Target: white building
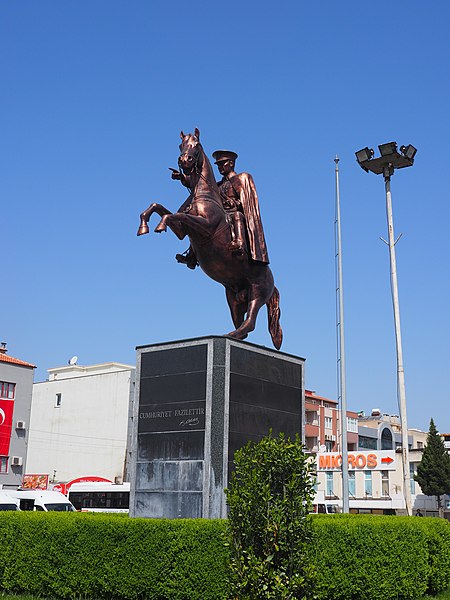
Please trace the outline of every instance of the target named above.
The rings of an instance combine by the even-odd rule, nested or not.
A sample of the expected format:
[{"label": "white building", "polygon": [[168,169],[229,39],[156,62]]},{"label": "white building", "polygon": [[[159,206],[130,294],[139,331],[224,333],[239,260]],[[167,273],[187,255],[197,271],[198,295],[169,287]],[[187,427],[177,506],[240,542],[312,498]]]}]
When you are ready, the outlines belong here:
[{"label": "white building", "polygon": [[[349,499],[350,512],[359,513],[386,514],[402,514],[405,506],[403,497],[401,455],[393,451],[365,451],[359,450],[348,453]],[[316,503],[334,503],[342,507],[342,461],[340,453],[318,453],[317,458],[317,486]]]},{"label": "white building", "polygon": [[47,381],[34,384],[33,389],[29,436],[29,441],[26,474],[48,474],[51,482],[66,482],[79,477],[98,476],[114,481],[122,480],[125,474],[129,403],[130,394],[134,394],[135,366],[113,362],[89,366],[72,365],[49,369],[49,377]]},{"label": "white building", "polygon": [[[358,450],[349,451],[348,462],[349,494],[349,512],[358,513],[385,514],[406,514],[403,486],[404,485],[401,446],[401,430],[398,416],[393,416],[373,411],[371,417],[359,417],[359,435]],[[317,453],[317,478],[315,503],[342,506],[342,481],[341,454],[334,452]],[[427,433],[416,429],[408,429],[408,437],[411,493],[413,506],[413,515],[419,509],[424,516],[438,516],[437,498],[424,495],[414,477],[426,443]],[[444,509],[444,516],[450,520],[450,499],[446,496],[442,498]]]}]

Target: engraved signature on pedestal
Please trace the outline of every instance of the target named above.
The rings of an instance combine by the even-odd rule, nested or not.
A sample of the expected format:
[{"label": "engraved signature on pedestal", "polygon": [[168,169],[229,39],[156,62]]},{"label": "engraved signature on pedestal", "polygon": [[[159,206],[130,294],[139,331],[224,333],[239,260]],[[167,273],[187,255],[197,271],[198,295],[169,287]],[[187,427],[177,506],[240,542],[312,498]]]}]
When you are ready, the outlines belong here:
[{"label": "engraved signature on pedestal", "polygon": [[197,417],[193,418],[192,418],[184,420],[180,422],[180,427],[191,426],[195,426],[199,424],[199,418]]}]

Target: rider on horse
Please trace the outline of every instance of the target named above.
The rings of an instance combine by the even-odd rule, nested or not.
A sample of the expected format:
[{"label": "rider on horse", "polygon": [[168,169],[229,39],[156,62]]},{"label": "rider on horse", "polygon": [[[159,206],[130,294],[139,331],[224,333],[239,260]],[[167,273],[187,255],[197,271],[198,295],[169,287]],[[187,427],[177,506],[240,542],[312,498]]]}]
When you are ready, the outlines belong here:
[{"label": "rider on horse", "polygon": [[[234,169],[237,155],[234,151],[218,150],[213,153],[214,159],[222,178],[218,183],[222,201],[230,227],[231,235],[230,251],[238,257],[248,256],[251,260],[269,264],[267,249],[259,209],[259,204],[256,189],[252,176],[247,173],[237,174]],[[185,264],[190,268],[194,270],[198,263],[191,245],[185,253],[176,255],[176,261]],[[179,179],[183,182],[183,174],[173,169],[172,178]]]}]

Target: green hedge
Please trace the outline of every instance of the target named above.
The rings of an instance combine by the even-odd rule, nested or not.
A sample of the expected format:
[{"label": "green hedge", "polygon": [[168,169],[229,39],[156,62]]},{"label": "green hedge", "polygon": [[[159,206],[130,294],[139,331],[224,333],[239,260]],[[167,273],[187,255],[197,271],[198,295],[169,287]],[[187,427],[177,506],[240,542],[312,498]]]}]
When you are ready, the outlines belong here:
[{"label": "green hedge", "polygon": [[115,515],[106,515],[79,513],[5,513],[0,513],[0,590],[33,594],[46,597],[79,598],[144,598],[162,600],[215,600],[226,597],[226,579],[227,555],[223,538],[224,523],[219,521],[193,520],[156,520],[119,518]]},{"label": "green hedge", "polygon": [[314,518],[314,527],[316,539],[316,592],[319,600],[364,600],[413,599],[422,597],[427,590],[430,573],[430,560],[426,519],[407,517],[391,517],[351,515],[321,516]]},{"label": "green hedge", "polygon": [[[227,596],[227,573],[228,555],[224,542],[225,522],[201,520],[162,520],[130,519],[112,515],[76,513],[5,513],[0,513],[0,591],[23,592],[45,597],[76,598],[108,598],[170,600],[225,600]],[[318,600],[403,600],[420,598],[427,592],[436,593],[450,587],[450,524],[440,519],[351,515],[316,515],[312,520],[315,539],[311,549],[316,570],[316,592]]]}]

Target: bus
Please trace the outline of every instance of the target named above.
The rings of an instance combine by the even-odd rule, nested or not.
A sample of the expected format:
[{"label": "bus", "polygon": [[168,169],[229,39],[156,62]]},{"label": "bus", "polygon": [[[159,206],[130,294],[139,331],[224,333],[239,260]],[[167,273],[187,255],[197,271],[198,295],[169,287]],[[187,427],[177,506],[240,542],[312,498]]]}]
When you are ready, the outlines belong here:
[{"label": "bus", "polygon": [[314,503],[313,506],[313,513],[322,514],[335,514],[341,512],[340,506],[338,504],[334,503]]},{"label": "bus", "polygon": [[75,483],[69,488],[68,497],[71,503],[75,506],[76,510],[84,512],[114,512],[129,513],[130,487],[130,483],[117,484],[104,482],[83,482],[81,483]]}]

